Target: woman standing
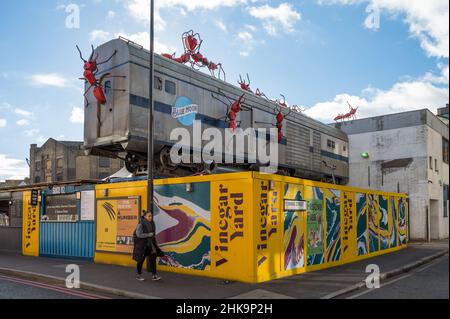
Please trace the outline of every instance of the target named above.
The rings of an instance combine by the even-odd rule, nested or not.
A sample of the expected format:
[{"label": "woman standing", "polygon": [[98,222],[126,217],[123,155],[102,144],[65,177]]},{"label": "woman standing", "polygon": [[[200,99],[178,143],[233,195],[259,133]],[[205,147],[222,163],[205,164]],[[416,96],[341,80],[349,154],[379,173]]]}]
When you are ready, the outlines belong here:
[{"label": "woman standing", "polygon": [[147,260],[147,272],[152,272],[152,281],[157,281],[162,278],[157,275],[156,262],[158,256],[162,256],[163,254],[156,242],[156,229],[152,213],[144,211],[144,215],[137,227],[133,235],[134,243],[133,259],[137,262],[137,275],[136,280],[141,281],[145,280],[142,276],[142,269],[146,258]]}]

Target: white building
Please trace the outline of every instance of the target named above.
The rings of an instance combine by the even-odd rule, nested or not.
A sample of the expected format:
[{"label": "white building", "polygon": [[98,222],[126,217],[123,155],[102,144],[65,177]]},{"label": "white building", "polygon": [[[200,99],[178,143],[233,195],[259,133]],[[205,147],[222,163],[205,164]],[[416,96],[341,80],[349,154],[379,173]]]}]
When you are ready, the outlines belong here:
[{"label": "white building", "polygon": [[380,190],[405,193],[409,194],[410,238],[414,240],[427,240],[448,238],[449,232],[449,194],[449,126],[428,110],[415,111],[364,119],[337,125],[349,135],[350,186],[354,186]]}]

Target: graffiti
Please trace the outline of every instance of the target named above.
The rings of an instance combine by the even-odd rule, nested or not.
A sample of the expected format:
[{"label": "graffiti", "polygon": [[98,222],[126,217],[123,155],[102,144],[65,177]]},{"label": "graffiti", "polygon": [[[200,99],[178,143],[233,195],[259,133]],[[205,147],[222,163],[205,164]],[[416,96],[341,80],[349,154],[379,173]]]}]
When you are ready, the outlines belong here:
[{"label": "graffiti", "polygon": [[366,194],[358,193],[356,196],[357,221],[357,256],[365,256],[368,252],[367,246],[368,242],[367,227],[367,205]]},{"label": "graffiti", "polygon": [[[341,229],[340,202],[341,192],[334,190],[326,190],[327,195],[326,198],[326,213],[327,241],[326,250],[327,262],[339,261],[341,256]],[[348,248],[348,234],[351,221],[351,213],[349,212],[349,208],[346,204],[347,195],[344,192],[344,207],[343,230],[344,235],[342,239],[344,244],[343,247],[344,254]]]},{"label": "graffiti", "polygon": [[[305,252],[304,213],[300,211],[284,211],[284,270],[290,270],[304,267]],[[299,201],[303,200],[302,190],[302,186],[294,185],[286,185],[284,198]]]},{"label": "graffiti", "polygon": [[187,192],[185,185],[156,186],[155,191],[155,207],[156,239],[160,247],[164,251],[165,256],[159,259],[159,265],[167,266],[177,268],[200,270],[209,270],[211,263],[211,233],[210,190],[210,183],[197,183],[193,185],[194,192]]}]

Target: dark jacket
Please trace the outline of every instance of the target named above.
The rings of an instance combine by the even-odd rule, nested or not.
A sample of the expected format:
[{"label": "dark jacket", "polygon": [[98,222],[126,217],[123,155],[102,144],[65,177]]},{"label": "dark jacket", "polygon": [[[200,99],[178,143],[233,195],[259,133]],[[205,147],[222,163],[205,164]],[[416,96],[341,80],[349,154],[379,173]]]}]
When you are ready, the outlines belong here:
[{"label": "dark jacket", "polygon": [[155,254],[160,257],[165,256],[161,250],[158,246],[156,239],[156,228],[154,222],[149,222],[142,218],[133,235],[134,244],[133,255],[133,260],[139,262],[143,261],[148,254]]}]

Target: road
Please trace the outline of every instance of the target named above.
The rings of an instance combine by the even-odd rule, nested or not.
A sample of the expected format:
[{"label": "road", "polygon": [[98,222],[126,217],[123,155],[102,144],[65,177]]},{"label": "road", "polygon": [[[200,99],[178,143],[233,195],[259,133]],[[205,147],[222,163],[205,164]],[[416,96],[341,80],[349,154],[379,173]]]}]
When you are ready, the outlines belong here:
[{"label": "road", "polygon": [[355,292],[349,295],[339,297],[349,299],[449,299],[449,256],[447,254],[434,261],[408,273],[389,279],[385,282],[381,282],[381,287],[378,289],[366,289],[362,291]]},{"label": "road", "polygon": [[0,275],[0,299],[110,299],[110,297],[102,296],[90,293],[75,289],[71,289],[61,286],[36,282],[8,276]]}]

